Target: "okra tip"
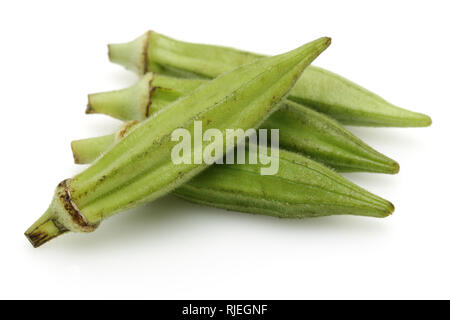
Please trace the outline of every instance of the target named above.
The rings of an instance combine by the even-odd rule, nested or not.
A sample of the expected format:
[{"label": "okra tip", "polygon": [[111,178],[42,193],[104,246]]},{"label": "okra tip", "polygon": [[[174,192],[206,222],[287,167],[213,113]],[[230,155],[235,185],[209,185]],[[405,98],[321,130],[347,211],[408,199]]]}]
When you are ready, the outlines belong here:
[{"label": "okra tip", "polygon": [[88,94],[88,101],[86,107],[85,113],[88,114],[108,114],[107,111],[109,110],[104,111],[105,105],[111,104],[111,102],[107,100],[105,102],[105,95],[107,99],[107,95],[105,93],[101,92],[100,93],[96,93]]},{"label": "okra tip", "polygon": [[[109,115],[114,117],[118,111],[120,115],[121,110],[126,109],[121,106],[123,108],[117,108],[117,104],[120,104],[120,101],[108,101],[108,97],[107,93],[100,92],[102,93],[96,93],[88,94],[88,100],[85,111],[85,114],[102,114]],[[112,96],[114,97],[114,91],[112,91]]]},{"label": "okra tip", "polygon": [[393,166],[392,174],[396,174],[399,173],[400,169],[400,166],[398,162],[394,161]]},{"label": "okra tip", "polygon": [[130,87],[124,89],[105,92],[101,92],[88,94],[88,101],[86,110],[86,114],[105,114],[121,120],[131,120],[129,119],[143,120],[149,115],[151,103],[151,97],[155,88],[152,84],[154,76],[154,73],[147,73],[140,80]]},{"label": "okra tip", "polygon": [[400,170],[400,166],[398,162],[389,158],[386,157],[387,161],[384,163],[380,163],[379,169],[381,169],[379,171],[375,170],[373,172],[383,173],[388,174],[398,174]]},{"label": "okra tip", "polygon": [[25,235],[32,245],[36,248],[56,237],[69,231],[82,232],[92,232],[98,227],[98,223],[90,223],[72,201],[72,198],[69,189],[70,178],[58,184],[52,201],[49,207],[46,211],[31,227],[26,230]]}]

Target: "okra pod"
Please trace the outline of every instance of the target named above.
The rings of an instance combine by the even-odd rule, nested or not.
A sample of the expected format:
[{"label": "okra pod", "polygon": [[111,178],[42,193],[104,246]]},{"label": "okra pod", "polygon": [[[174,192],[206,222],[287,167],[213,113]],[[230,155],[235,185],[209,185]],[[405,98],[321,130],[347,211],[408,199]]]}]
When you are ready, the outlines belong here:
[{"label": "okra pod", "polygon": [[[279,169],[276,175],[264,176],[259,175],[260,165],[238,164],[214,165],[193,179],[173,190],[172,194],[192,202],[231,210],[259,214],[264,214],[286,218],[294,218],[315,217],[342,214],[357,215],[376,217],[385,217],[392,213],[394,208],[391,203],[357,186],[328,168],[312,160],[298,154],[279,149]],[[92,155],[99,150],[95,138],[72,141],[72,148],[75,159],[87,159],[86,154]],[[132,122],[124,126],[115,137],[117,143],[136,122]],[[104,150],[111,148],[109,144],[104,142]],[[247,148],[247,154],[256,149]]]},{"label": "okra pod", "polygon": [[[289,98],[306,106],[328,115],[344,124],[362,126],[411,127],[422,127],[431,125],[431,118],[426,115],[414,112],[395,106],[373,93],[350,81],[336,74],[321,68],[310,66],[305,70],[301,80],[291,90]],[[261,55],[220,46],[190,43],[173,39],[153,31],[149,31],[133,41],[126,43],[108,45],[109,57],[112,62],[120,64],[140,74],[144,74],[151,71],[184,77],[190,77],[213,78],[236,67],[264,57]]]},{"label": "okra pod", "polygon": [[[223,135],[227,129],[248,129],[258,127],[265,118],[276,110],[280,102],[288,93],[303,71],[330,43],[330,38],[321,38],[284,54],[259,60],[238,68],[207,83],[132,128],[129,133],[91,166],[71,179],[64,180],[57,186],[54,197],[47,211],[25,233],[32,244],[36,247],[67,231],[92,232],[102,220],[118,212],[161,197],[199,174],[210,165],[206,161],[175,164],[171,157],[173,148],[178,144],[170,138],[175,130],[182,128],[194,137],[195,121],[201,121],[205,130],[216,129]],[[225,140],[220,151],[211,156],[213,161],[218,160],[235,146]],[[202,153],[218,141],[209,141],[199,147]],[[242,139],[238,139],[238,143],[242,143]]]},{"label": "okra pod", "polygon": [[355,215],[381,218],[386,217],[394,211],[394,206],[389,202],[359,187],[328,168],[314,161],[295,153],[279,150],[279,172],[275,175],[259,176],[258,166],[243,164],[234,164],[221,166],[215,165],[174,191],[175,195],[189,201],[205,205],[249,213],[270,215],[285,218],[299,218],[335,215]]},{"label": "okra pod", "polygon": [[[362,171],[394,174],[400,170],[397,162],[376,151],[354,135],[336,121],[321,113],[317,112],[298,103],[285,99],[280,109],[263,122],[260,128],[271,129],[279,129],[279,139],[280,147],[292,151],[301,153],[315,160],[340,171]],[[115,91],[92,94],[88,95],[87,113],[103,113],[122,120],[136,120],[140,121],[152,114],[159,111],[180,97],[187,94],[208,81],[196,79],[183,79],[151,73],[147,73],[136,83],[128,88]]]}]

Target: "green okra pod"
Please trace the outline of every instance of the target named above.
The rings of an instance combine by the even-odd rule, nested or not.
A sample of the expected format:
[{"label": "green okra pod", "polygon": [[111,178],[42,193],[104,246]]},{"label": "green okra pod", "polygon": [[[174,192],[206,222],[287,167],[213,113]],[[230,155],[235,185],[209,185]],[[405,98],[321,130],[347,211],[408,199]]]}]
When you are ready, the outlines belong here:
[{"label": "green okra pod", "polygon": [[[285,100],[280,109],[263,122],[260,128],[271,129],[279,129],[279,142],[281,147],[291,151],[298,152],[340,171],[362,171],[384,173],[397,173],[399,169],[398,163],[373,149],[358,138],[336,121],[322,114],[293,101]],[[140,121],[152,114],[161,110],[177,99],[191,92],[209,80],[183,79],[151,73],[147,73],[135,84],[128,88],[115,91],[92,94],[88,95],[89,101],[86,113],[103,113],[122,120],[136,120]]]},{"label": "green okra pod", "polygon": [[394,211],[394,206],[389,202],[362,189],[328,168],[314,161],[295,153],[279,150],[280,167],[277,175],[259,176],[259,167],[246,164],[234,164],[222,166],[215,165],[174,191],[175,195],[189,201],[205,205],[250,213],[270,215],[285,218],[299,218],[346,214],[381,218],[386,217]]},{"label": "green okra pod", "polygon": [[[286,218],[294,218],[315,217],[342,214],[357,215],[376,217],[385,217],[392,213],[394,208],[391,203],[357,186],[328,168],[301,155],[280,149],[279,154],[279,170],[275,175],[263,176],[259,175],[260,165],[240,164],[214,165],[191,180],[171,192],[177,196],[189,201],[210,206],[250,213],[263,214]],[[98,144],[95,138],[72,141],[72,148],[75,159],[86,159],[98,151]],[[116,143],[122,139],[126,133],[136,122],[127,123],[115,136]],[[111,147],[105,140],[103,146],[105,150]],[[255,149],[247,148],[245,152],[250,153]],[[95,157],[89,160],[94,161]]]},{"label": "green okra pod", "polygon": [[[173,148],[178,144],[170,138],[175,130],[182,128],[194,137],[195,121],[201,121],[205,130],[216,129],[222,134],[229,129],[246,129],[258,127],[265,118],[276,110],[280,102],[288,93],[303,71],[330,43],[330,38],[321,38],[287,53],[264,59],[260,59],[225,74],[205,84],[154,115],[133,127],[129,133],[91,166],[71,179],[64,180],[57,186],[54,197],[47,211],[25,233],[32,244],[37,247],[57,236],[68,231],[87,232],[93,231],[102,220],[118,212],[161,197],[199,174],[210,165],[205,162],[175,164],[171,157]],[[213,155],[212,160],[218,160],[235,146],[221,140],[223,148]],[[216,142],[210,141],[200,146],[202,153]]]},{"label": "green okra pod", "polygon": [[[362,126],[411,127],[422,127],[431,125],[431,119],[426,115],[414,112],[394,106],[377,95],[334,73],[311,65],[305,70],[301,80],[291,90],[289,98],[306,106],[328,115],[344,124]],[[192,77],[213,78],[236,67],[263,57],[264,56],[227,47],[190,43],[176,40],[155,32],[150,31],[133,41],[126,43],[109,45],[109,57],[111,61],[122,65],[140,74],[144,74],[151,71],[184,77]]]}]

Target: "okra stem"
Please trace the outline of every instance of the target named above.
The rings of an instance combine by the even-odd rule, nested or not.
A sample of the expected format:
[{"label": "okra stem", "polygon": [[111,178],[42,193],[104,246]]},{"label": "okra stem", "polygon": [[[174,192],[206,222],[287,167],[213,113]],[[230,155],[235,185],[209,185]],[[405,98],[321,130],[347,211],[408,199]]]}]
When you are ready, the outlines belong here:
[{"label": "okra stem", "polygon": [[[278,110],[262,123],[261,128],[268,129],[279,129],[280,146],[288,150],[301,153],[340,171],[362,171],[395,174],[400,170],[397,162],[376,151],[354,135],[336,121],[323,114],[287,99]],[[135,84],[128,88],[116,91],[90,94],[88,108],[90,113],[104,113],[122,120],[142,120],[166,107],[172,102],[194,90],[210,80],[183,79],[151,73],[147,73]]]},{"label": "okra stem", "polygon": [[[91,166],[71,179],[66,180],[57,187],[53,201],[45,215],[46,219],[35,224],[25,233],[35,247],[60,233],[48,233],[48,229],[41,227],[42,223],[50,220],[63,229],[80,232],[93,231],[101,221],[118,212],[161,197],[199,174],[210,165],[203,163],[189,163],[175,164],[171,158],[171,150],[177,143],[170,138],[175,129],[184,128],[193,137],[195,120],[204,123],[204,129],[217,129],[223,135],[227,129],[248,129],[258,127],[263,120],[276,110],[280,102],[288,93],[303,71],[330,43],[330,38],[322,38],[284,54],[259,60],[238,68],[211,81],[147,119],[133,127],[129,133]],[[222,141],[223,148],[211,160],[218,160],[235,145]],[[215,142],[211,141],[202,146],[201,153]]]}]

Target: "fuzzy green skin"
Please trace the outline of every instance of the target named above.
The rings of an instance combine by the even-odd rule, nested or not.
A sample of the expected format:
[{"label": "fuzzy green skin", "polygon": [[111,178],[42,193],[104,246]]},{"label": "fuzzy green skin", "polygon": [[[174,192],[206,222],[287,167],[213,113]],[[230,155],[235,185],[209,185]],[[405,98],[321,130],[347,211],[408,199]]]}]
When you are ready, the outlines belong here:
[{"label": "fuzzy green skin", "polygon": [[[378,217],[385,217],[392,213],[394,208],[391,203],[362,189],[326,167],[298,154],[279,149],[279,172],[272,176],[261,176],[259,172],[261,165],[238,164],[214,165],[207,170],[176,189],[171,193],[188,201],[226,209],[258,214],[265,214],[278,217],[291,218],[315,217],[342,214]],[[85,158],[83,154],[89,146],[89,141],[97,138],[84,139],[83,149],[73,148],[74,158]],[[106,151],[111,146],[105,142],[103,147]],[[94,143],[93,149],[98,150]]]},{"label": "fuzzy green skin", "polygon": [[[289,98],[319,112],[325,113],[344,124],[360,126],[412,127],[422,127],[431,125],[431,119],[426,115],[414,112],[394,106],[377,95],[338,75],[326,70],[312,66],[305,70],[301,80],[294,87],[290,93]],[[136,72],[143,74],[150,71],[184,77],[190,77],[213,78],[236,67],[251,62],[264,56],[227,47],[190,43],[176,40],[152,31],[150,31],[135,40],[127,43],[109,45],[109,56],[110,60]]]},{"label": "fuzzy green skin", "polygon": [[[128,134],[90,167],[58,187],[55,196],[62,201],[60,206],[48,208],[55,217],[52,222],[70,231],[85,231],[84,225],[96,226],[104,219],[116,213],[159,198],[186,182],[207,168],[208,164],[174,164],[171,159],[171,150],[178,143],[171,140],[171,133],[178,128],[185,128],[193,135],[194,120],[202,121],[204,130],[215,128],[224,133],[226,129],[246,129],[258,127],[265,118],[276,110],[280,102],[288,93],[303,71],[330,43],[330,38],[321,38],[282,55],[258,60],[253,63],[238,68],[211,81],[147,119],[133,127]],[[37,225],[25,232],[29,240],[34,239],[35,232],[43,233]],[[215,156],[217,160],[231,148],[224,142],[223,153]],[[84,228],[77,228],[77,221],[82,224]],[[203,149],[209,146],[210,142],[203,145]]]},{"label": "fuzzy green skin", "polygon": [[279,145],[288,150],[301,153],[313,159],[339,171],[344,172],[354,172],[359,171],[368,172],[393,174],[398,173],[399,169],[398,163],[373,149],[342,126],[337,122],[323,114],[317,112],[300,104],[290,101],[286,101],[281,108],[265,121],[260,128],[275,129],[280,128],[279,135]]},{"label": "fuzzy green skin", "polygon": [[[399,171],[398,163],[373,149],[358,138],[333,119],[293,101],[286,100],[280,109],[273,114],[262,124],[260,128],[273,129],[279,129],[280,147],[292,151],[301,153],[315,160],[340,171],[360,171],[395,174]],[[130,87],[122,90],[92,94],[89,95],[88,109],[90,113],[104,113],[122,120],[144,120],[148,115],[161,110],[170,103],[194,90],[198,87],[208,82],[208,80],[181,79],[147,72],[137,83]]]},{"label": "fuzzy green skin", "polygon": [[393,205],[389,202],[368,192],[350,182],[338,174],[322,165],[298,154],[280,150],[280,165],[279,172],[272,176],[261,176],[256,165],[215,165],[211,168],[174,191],[175,195],[189,201],[210,206],[251,213],[269,215],[284,218],[300,218],[347,214],[383,218],[395,211]]}]

